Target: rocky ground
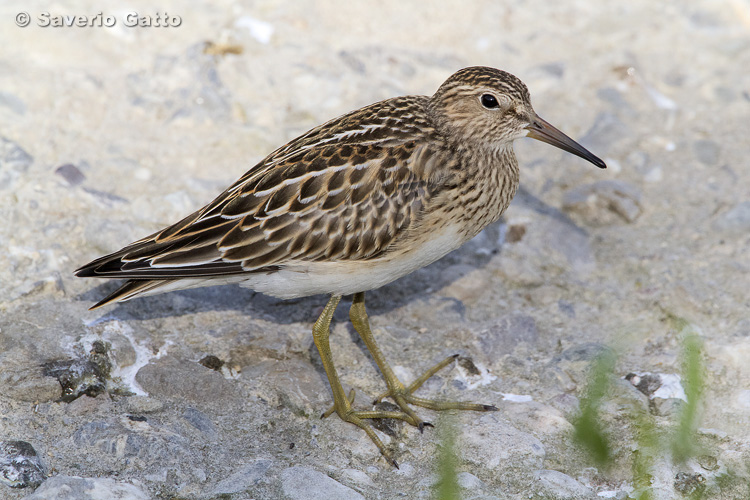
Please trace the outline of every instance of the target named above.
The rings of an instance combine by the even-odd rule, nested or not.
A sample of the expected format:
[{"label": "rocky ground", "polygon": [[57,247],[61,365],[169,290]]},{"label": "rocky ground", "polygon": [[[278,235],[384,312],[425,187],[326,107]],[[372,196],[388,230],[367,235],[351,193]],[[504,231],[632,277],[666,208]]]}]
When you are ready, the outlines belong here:
[{"label": "rocky ground", "polygon": [[[131,10],[103,10],[117,19],[114,27],[40,27],[40,14],[94,16],[103,5],[83,0],[61,3],[3,2],[0,13],[0,283],[0,498],[15,499],[323,499],[432,498],[445,477],[437,472],[446,429],[455,429],[457,481],[464,499],[591,498],[748,498],[750,476],[750,166],[747,159],[750,101],[750,3],[746,0],[594,2],[348,2],[130,2]],[[499,412],[447,415],[421,411],[438,429],[388,428],[381,433],[402,467],[393,469],[361,431],[334,418],[319,419],[331,397],[309,330],[326,297],[281,302],[234,286],[178,292],[87,311],[117,284],[73,278],[74,268],[177,220],[210,200],[269,151],[324,120],[383,98],[412,93],[431,94],[455,69],[482,64],[509,70],[528,83],[537,112],[606,160],[605,172],[541,143],[517,142],[523,187],[504,219],[440,262],[368,295],[369,313],[384,352],[405,381],[454,352],[463,358],[431,379],[419,393],[429,397],[493,403]],[[345,386],[356,388],[361,409],[385,387],[340,306],[332,332],[334,356]],[[159,12],[182,17],[180,27],[125,27],[127,11],[154,16]],[[23,10],[32,24],[20,28],[12,21]]]}]

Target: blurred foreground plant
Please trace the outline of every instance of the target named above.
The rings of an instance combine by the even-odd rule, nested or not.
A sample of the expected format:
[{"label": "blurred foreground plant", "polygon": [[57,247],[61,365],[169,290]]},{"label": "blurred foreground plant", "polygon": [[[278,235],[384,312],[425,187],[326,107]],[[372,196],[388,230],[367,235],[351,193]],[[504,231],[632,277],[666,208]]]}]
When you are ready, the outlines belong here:
[{"label": "blurred foreground plant", "polygon": [[[669,429],[658,428],[656,419],[649,411],[635,410],[628,416],[635,435],[636,447],[632,456],[632,485],[634,489],[630,496],[639,500],[649,500],[660,498],[654,490],[654,480],[660,469],[659,465],[666,463],[673,465],[684,463],[698,454],[697,433],[705,382],[701,337],[697,329],[684,319],[668,314],[668,318],[677,332],[680,344],[681,380],[687,401],[680,411],[678,419]],[[594,360],[580,406],[580,412],[574,423],[574,439],[585,451],[592,463],[599,469],[608,469],[614,461],[614,452],[607,430],[602,424],[599,408],[609,391],[614,380],[617,355],[615,350],[607,350]],[[688,495],[693,500],[705,498],[702,484]]]}]

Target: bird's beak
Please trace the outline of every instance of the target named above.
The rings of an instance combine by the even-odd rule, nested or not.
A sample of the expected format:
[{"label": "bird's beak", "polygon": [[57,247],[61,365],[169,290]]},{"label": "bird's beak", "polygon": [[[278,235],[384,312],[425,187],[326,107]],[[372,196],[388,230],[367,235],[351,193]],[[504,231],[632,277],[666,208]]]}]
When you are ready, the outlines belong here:
[{"label": "bird's beak", "polygon": [[535,115],[531,124],[525,127],[528,132],[527,136],[534,139],[550,144],[563,150],[578,156],[590,162],[600,168],[606,168],[606,164],[599,158],[546,121]]}]

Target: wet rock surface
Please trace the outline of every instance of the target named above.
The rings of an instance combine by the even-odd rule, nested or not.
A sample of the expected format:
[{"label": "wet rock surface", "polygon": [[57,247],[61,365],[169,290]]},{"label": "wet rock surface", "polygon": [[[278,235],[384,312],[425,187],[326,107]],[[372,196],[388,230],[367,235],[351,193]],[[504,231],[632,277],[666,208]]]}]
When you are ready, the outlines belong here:
[{"label": "wet rock surface", "polygon": [[[320,3],[306,10],[291,2],[168,2],[157,7],[183,18],[180,28],[126,28],[120,10],[116,27],[42,28],[30,6],[31,25],[23,29],[11,23],[19,8],[5,1],[0,8],[0,124],[0,442],[0,498],[245,499],[308,498],[433,498],[440,481],[437,464],[444,426],[457,428],[457,478],[465,498],[629,498],[650,487],[656,498],[748,498],[750,427],[750,324],[747,316],[750,267],[747,130],[750,54],[747,2],[550,3],[446,2],[429,10],[419,3]],[[480,64],[508,69],[528,84],[537,113],[603,158],[610,167],[604,171],[542,143],[517,140],[522,187],[503,219],[442,261],[367,295],[374,334],[398,376],[407,383],[447,356],[459,356],[417,391],[420,397],[495,405],[497,412],[444,414],[417,408],[437,429],[388,424],[377,432],[401,465],[397,471],[385,462],[362,431],[333,417],[319,419],[331,404],[326,378],[309,331],[326,297],[279,301],[233,285],[176,292],[88,311],[117,284],[72,277],[74,268],[155,231],[202,206],[273,149],[331,117],[394,95],[431,94],[455,69]],[[344,387],[356,389],[355,407],[365,410],[385,388],[374,364],[349,324],[345,302],[333,318],[332,350]],[[598,464],[575,437],[580,412],[599,394],[597,422],[608,436],[610,464]],[[613,357],[606,388],[591,386],[602,355]],[[701,339],[695,370],[685,364],[689,336]],[[91,6],[74,0],[52,14],[86,15]],[[696,448],[673,445],[683,426]],[[138,0],[131,7],[145,15],[155,6]]]},{"label": "wet rock surface", "polygon": [[46,478],[43,466],[38,456],[36,451],[30,443],[23,441],[0,441],[0,483],[8,486],[12,488],[34,488],[40,485]]},{"label": "wet rock surface", "polygon": [[145,490],[141,484],[118,481],[107,478],[86,478],[63,475],[52,477],[26,499],[34,500],[149,500],[153,497]]}]

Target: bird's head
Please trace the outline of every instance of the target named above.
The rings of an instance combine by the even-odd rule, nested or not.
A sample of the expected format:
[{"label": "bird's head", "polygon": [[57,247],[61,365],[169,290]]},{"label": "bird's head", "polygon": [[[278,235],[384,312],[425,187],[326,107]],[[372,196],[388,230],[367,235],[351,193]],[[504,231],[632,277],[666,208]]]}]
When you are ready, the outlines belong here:
[{"label": "bird's head", "polygon": [[461,70],[449,77],[431,98],[430,105],[438,130],[456,139],[457,143],[468,142],[473,145],[493,149],[504,149],[510,146],[513,140],[523,137],[530,137],[552,145],[583,158],[601,168],[606,168],[604,162],[580,145],[538,116],[531,105],[529,92],[525,84],[515,76],[504,71],[486,67],[470,67]]}]

